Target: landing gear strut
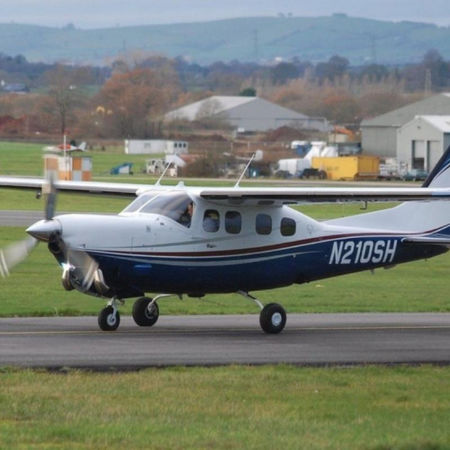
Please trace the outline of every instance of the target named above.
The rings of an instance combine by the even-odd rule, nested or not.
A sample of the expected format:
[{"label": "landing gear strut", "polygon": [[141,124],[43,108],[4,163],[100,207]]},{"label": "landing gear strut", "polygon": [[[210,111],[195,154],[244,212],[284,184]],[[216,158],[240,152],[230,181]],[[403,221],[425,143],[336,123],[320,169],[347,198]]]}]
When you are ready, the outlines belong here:
[{"label": "landing gear strut", "polygon": [[261,309],[260,316],[260,325],[262,329],[265,333],[271,334],[275,334],[279,333],[284,329],[286,322],[286,313],[283,307],[276,303],[270,303],[264,306],[257,298],[244,291],[239,291],[238,293],[249,299],[253,300]]}]

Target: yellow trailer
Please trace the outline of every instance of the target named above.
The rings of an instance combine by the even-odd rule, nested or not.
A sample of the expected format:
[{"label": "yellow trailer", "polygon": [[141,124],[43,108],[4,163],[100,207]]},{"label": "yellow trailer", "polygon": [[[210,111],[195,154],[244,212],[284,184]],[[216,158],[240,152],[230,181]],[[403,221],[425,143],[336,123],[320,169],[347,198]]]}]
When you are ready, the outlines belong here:
[{"label": "yellow trailer", "polygon": [[365,156],[360,155],[356,156],[328,157],[312,157],[312,168],[318,169],[320,171],[324,171],[327,175],[327,179],[334,180],[350,180],[373,179],[377,179],[379,172],[379,158],[374,156]]}]

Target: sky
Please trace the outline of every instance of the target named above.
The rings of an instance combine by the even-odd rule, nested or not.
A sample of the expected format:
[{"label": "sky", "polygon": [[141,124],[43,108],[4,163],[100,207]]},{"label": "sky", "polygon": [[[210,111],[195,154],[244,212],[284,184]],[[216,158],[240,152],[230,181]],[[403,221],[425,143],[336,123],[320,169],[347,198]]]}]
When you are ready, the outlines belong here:
[{"label": "sky", "polygon": [[326,16],[336,13],[345,13],[352,16],[394,21],[406,20],[433,23],[443,26],[450,26],[450,0],[277,0],[127,0],[0,0],[0,23],[19,23],[61,27],[71,23],[82,29],[137,25],[206,21],[237,17],[274,16],[280,14],[299,16]]}]

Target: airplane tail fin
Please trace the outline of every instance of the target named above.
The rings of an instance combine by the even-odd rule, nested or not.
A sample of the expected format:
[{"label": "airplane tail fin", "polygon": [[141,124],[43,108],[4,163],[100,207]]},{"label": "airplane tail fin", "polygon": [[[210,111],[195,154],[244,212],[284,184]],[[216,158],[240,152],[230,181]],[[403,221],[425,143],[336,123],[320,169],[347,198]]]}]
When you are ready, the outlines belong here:
[{"label": "airplane tail fin", "polygon": [[82,142],[78,147],[78,149],[82,151],[86,151],[86,146],[87,146],[86,142]]},{"label": "airplane tail fin", "polygon": [[421,187],[450,187],[450,145],[442,156],[425,181]]},{"label": "airplane tail fin", "polygon": [[[430,237],[433,237],[433,243],[441,244],[450,242],[450,200],[434,200],[432,201],[415,201],[405,202],[393,208],[337,219],[333,219],[325,222],[330,225],[358,227],[396,231],[401,230],[411,233],[426,233],[429,239],[409,239],[417,243],[431,243]],[[450,145],[429,175],[422,187],[445,188],[450,188]]]}]

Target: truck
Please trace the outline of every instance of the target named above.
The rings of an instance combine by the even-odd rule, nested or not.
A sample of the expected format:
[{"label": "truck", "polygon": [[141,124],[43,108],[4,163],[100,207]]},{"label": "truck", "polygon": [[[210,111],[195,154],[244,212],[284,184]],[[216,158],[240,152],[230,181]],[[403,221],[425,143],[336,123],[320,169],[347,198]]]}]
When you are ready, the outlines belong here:
[{"label": "truck", "polygon": [[285,174],[289,176],[294,177],[299,176],[305,169],[309,169],[311,166],[311,161],[307,159],[301,158],[288,158],[286,159],[280,159],[277,164],[275,171],[275,174]]},{"label": "truck", "polygon": [[356,156],[328,157],[313,157],[311,167],[326,172],[328,180],[376,180],[379,175],[379,158],[374,156],[365,156],[360,155]]}]

